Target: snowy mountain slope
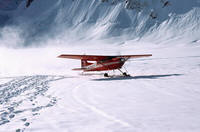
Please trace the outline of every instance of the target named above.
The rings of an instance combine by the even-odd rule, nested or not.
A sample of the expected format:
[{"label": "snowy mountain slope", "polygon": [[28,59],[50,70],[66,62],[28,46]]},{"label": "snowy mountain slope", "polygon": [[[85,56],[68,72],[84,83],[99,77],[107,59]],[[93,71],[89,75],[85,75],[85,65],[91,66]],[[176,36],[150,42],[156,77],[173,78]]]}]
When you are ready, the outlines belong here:
[{"label": "snowy mountain slope", "polygon": [[[38,40],[43,42],[53,37],[54,39],[61,38],[65,41],[72,39],[78,40],[83,39],[109,39],[119,37],[123,40],[137,39],[147,41],[154,41],[155,43],[168,42],[182,38],[188,43],[194,41],[199,41],[199,36],[200,10],[199,8],[200,4],[198,0],[194,0],[190,1],[186,0],[171,0],[167,1],[161,0],[136,0],[128,1],[120,0],[112,1],[110,0],[103,2],[99,0],[86,0],[88,1],[80,0],[34,0],[29,8],[25,8],[26,1],[20,2],[16,10],[5,11],[3,7],[0,7],[1,21],[1,25],[3,31],[7,28],[14,25],[13,30],[15,30],[15,26],[19,31],[18,35],[22,40],[19,45],[29,45],[33,43],[32,45],[39,45]],[[2,41],[7,34],[1,32],[1,39]],[[170,2],[165,6],[164,6],[166,2]],[[16,8],[14,5],[12,9]],[[2,2],[6,0],[1,0]],[[156,17],[155,19],[151,17]]]}]

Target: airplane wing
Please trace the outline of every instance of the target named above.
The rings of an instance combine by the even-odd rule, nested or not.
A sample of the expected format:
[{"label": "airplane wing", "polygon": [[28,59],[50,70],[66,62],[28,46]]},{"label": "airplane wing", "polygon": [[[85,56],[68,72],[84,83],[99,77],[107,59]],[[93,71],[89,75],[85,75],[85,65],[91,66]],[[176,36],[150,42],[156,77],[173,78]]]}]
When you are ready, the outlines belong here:
[{"label": "airplane wing", "polygon": [[136,58],[149,57],[153,55],[151,54],[145,54],[141,55],[122,55],[116,57],[118,58]]},{"label": "airplane wing", "polygon": [[93,61],[97,61],[106,60],[107,59],[117,57],[115,56],[108,56],[94,55],[75,55],[67,54],[63,54],[57,57],[62,58],[77,59],[84,60]]},{"label": "airplane wing", "polygon": [[123,58],[128,59],[133,58],[148,57],[153,55],[151,54],[135,55],[127,55],[111,56],[95,55],[79,55],[67,54],[63,54],[57,57],[62,58],[77,59],[83,60],[94,61],[99,61],[112,59],[119,58]]}]

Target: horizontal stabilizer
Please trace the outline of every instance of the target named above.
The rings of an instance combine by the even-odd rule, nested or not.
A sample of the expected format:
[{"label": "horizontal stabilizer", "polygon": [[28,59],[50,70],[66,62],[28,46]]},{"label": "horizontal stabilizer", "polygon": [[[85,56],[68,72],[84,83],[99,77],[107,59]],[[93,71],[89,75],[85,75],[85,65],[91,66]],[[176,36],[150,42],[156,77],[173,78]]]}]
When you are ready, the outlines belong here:
[{"label": "horizontal stabilizer", "polygon": [[87,68],[73,68],[75,69],[71,69],[77,71],[81,70],[85,70]]}]

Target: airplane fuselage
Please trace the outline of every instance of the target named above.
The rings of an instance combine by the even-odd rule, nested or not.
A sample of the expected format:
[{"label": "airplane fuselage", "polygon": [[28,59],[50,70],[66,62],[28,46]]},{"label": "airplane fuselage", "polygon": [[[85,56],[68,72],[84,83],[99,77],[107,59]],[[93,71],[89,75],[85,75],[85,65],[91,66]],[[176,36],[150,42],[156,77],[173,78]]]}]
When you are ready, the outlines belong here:
[{"label": "airplane fuselage", "polygon": [[103,61],[100,61],[87,66],[83,67],[83,71],[87,72],[88,71],[103,71],[112,70],[119,69],[124,65],[125,61],[125,59],[118,58],[118,59]]}]

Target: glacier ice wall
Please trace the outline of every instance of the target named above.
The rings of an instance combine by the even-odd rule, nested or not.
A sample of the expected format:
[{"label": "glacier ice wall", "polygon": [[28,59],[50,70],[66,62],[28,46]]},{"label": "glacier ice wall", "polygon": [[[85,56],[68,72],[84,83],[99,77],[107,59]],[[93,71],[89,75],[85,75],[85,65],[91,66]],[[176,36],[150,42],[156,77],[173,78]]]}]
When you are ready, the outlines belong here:
[{"label": "glacier ice wall", "polygon": [[[11,46],[14,45],[29,46],[33,44],[40,45],[42,42],[45,46],[45,41],[50,39],[62,39],[64,42],[70,40],[95,40],[99,39],[104,40],[117,38],[123,40],[127,40],[150,41],[154,43],[173,42],[174,40],[183,41],[187,43],[197,41],[200,39],[199,35],[200,31],[200,0],[120,0],[34,0],[30,6],[31,7],[26,8],[26,0],[14,0],[10,3],[6,2],[8,0],[0,0],[0,45],[7,45]],[[7,38],[17,37],[17,41],[8,43]]]}]

